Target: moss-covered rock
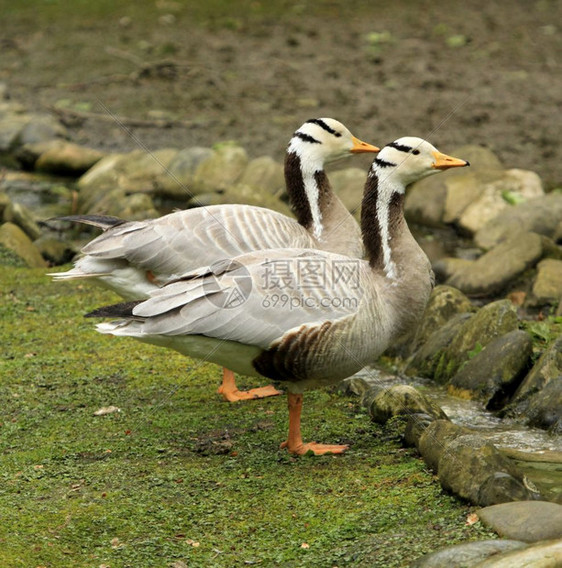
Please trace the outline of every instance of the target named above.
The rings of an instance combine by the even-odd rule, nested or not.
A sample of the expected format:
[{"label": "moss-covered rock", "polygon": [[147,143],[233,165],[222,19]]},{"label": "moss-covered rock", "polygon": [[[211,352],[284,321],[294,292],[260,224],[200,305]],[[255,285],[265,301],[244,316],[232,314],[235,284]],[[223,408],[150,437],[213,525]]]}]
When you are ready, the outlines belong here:
[{"label": "moss-covered rock", "polygon": [[[34,245],[30,238],[25,234],[23,230],[13,223],[8,222],[0,225],[0,246],[12,252],[24,261],[27,266],[34,268],[45,267],[47,266],[38,249]],[[12,255],[7,255],[8,261]],[[13,264],[11,259],[8,264]]]}]

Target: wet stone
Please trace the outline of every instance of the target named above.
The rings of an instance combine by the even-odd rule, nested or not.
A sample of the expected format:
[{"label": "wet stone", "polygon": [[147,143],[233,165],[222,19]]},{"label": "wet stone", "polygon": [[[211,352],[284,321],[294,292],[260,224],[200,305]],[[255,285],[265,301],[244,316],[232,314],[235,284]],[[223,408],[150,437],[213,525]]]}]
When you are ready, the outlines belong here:
[{"label": "wet stone", "polygon": [[410,565],[410,568],[473,568],[480,562],[495,555],[509,551],[518,550],[526,547],[526,544],[517,540],[486,540],[484,541],[469,542],[448,547],[424,556],[418,559]]},{"label": "wet stone", "polygon": [[477,513],[482,523],[494,530],[502,537],[530,543],[545,540],[562,538],[562,505],[543,501],[523,501],[519,502],[505,503],[479,509]]}]

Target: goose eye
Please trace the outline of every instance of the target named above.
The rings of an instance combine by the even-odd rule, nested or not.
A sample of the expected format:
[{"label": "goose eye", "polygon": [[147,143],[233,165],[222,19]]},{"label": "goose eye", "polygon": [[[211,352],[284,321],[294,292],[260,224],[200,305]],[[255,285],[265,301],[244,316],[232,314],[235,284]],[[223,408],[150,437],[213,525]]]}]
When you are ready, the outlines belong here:
[{"label": "goose eye", "polygon": [[414,149],[412,152],[412,154],[417,155],[421,154],[419,153],[421,152],[417,149]]}]

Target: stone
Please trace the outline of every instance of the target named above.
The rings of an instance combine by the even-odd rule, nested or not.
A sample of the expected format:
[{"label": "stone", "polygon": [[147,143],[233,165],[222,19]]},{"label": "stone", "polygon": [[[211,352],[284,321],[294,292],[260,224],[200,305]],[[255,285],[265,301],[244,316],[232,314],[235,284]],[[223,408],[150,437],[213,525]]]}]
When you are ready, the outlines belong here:
[{"label": "stone", "polygon": [[474,238],[476,245],[484,249],[490,249],[502,241],[512,238],[521,237],[521,234],[528,231],[547,236],[553,238],[562,217],[562,193],[553,192],[517,205],[507,208],[493,219],[489,221],[475,233]]},{"label": "stone", "polygon": [[468,205],[460,215],[457,223],[460,228],[469,234],[473,234],[489,221],[493,219],[502,211],[510,206],[510,201],[515,200],[519,203],[544,195],[541,179],[535,172],[517,169],[511,169],[504,171],[501,178],[485,185],[479,197]]},{"label": "stone", "polygon": [[483,401],[488,409],[495,409],[500,408],[510,395],[514,392],[526,373],[532,353],[532,341],[530,335],[521,330],[514,330],[493,340],[482,350],[466,363],[449,382],[449,393],[458,396],[467,391],[470,398],[477,398]]},{"label": "stone", "polygon": [[421,321],[416,331],[414,339],[412,342],[411,353],[419,348],[429,337],[433,333],[440,328],[454,316],[461,313],[467,313],[473,311],[470,300],[459,290],[450,286],[438,285],[433,289],[423,314]]},{"label": "stone", "polygon": [[3,217],[3,221],[13,223],[20,227],[28,236],[32,240],[37,239],[41,234],[41,230],[35,220],[32,212],[25,206],[19,203],[15,203],[11,202],[4,210]]},{"label": "stone", "polygon": [[48,142],[32,144],[27,144],[20,149],[18,156],[25,151],[29,157],[37,156],[32,166],[37,170],[52,174],[63,175],[80,176],[88,170],[104,157],[104,153],[94,149],[85,147],[72,143],[60,140],[51,140]]},{"label": "stone", "polygon": [[158,176],[155,181],[155,194],[175,199],[186,200],[194,196],[193,177],[198,166],[204,161],[212,157],[215,153],[212,149],[204,147],[191,147],[179,151],[170,162],[166,171]]},{"label": "stone", "polygon": [[23,260],[30,268],[43,268],[47,266],[38,249],[33,244],[29,237],[25,234],[23,230],[13,223],[8,222],[0,225],[0,246],[10,250]]},{"label": "stone", "polygon": [[7,117],[0,119],[0,154],[4,153],[8,153],[12,151],[16,148],[19,138],[21,132],[30,119],[28,115],[8,115]]},{"label": "stone", "polygon": [[21,131],[18,138],[18,145],[38,143],[57,138],[64,138],[68,137],[68,132],[64,126],[53,116],[46,114],[33,114],[29,116],[30,120],[25,125]]},{"label": "stone", "polygon": [[211,156],[199,164],[194,175],[192,186],[194,194],[210,191],[224,190],[234,185],[241,177],[248,163],[248,157],[245,149],[235,144],[225,143],[215,147],[215,153]]},{"label": "stone", "polygon": [[471,432],[466,428],[455,424],[447,420],[435,420],[426,427],[421,434],[416,445],[425,462],[434,472],[438,472],[438,465],[442,454],[446,449],[448,444],[453,440]]},{"label": "stone", "polygon": [[447,547],[426,555],[418,559],[409,565],[409,568],[473,568],[480,565],[478,563],[488,558],[505,552],[523,549],[527,546],[525,543],[515,540],[486,540],[482,541],[468,542]]},{"label": "stone", "polygon": [[562,336],[558,336],[549,346],[535,364],[533,368],[525,378],[517,390],[506,412],[507,415],[523,417],[531,424],[546,429],[551,429],[555,432],[562,433]]},{"label": "stone", "polygon": [[6,209],[11,203],[10,197],[5,193],[4,192],[0,192],[0,219],[3,219],[4,213]]},{"label": "stone", "polygon": [[505,240],[474,261],[464,260],[454,266],[453,272],[447,280],[445,284],[456,287],[468,295],[489,295],[501,292],[516,278],[539,261],[543,254],[543,241],[540,235],[533,233],[520,234],[512,238]]},{"label": "stone", "polygon": [[359,219],[360,214],[360,210],[367,173],[362,169],[355,167],[350,167],[330,173],[329,178],[332,187],[337,196],[339,197],[347,209]]},{"label": "stone", "polygon": [[434,378],[436,371],[440,365],[447,349],[459,332],[462,327],[473,315],[469,313],[462,313],[454,316],[441,327],[434,331],[408,362],[405,371],[408,376],[416,375],[429,378]]},{"label": "stone", "polygon": [[444,489],[449,490],[472,503],[487,506],[504,502],[533,499],[540,496],[529,490],[522,481],[523,476],[511,462],[498,451],[496,447],[477,434],[471,434],[460,435],[447,443],[439,458],[437,469],[440,482]]},{"label": "stone", "polygon": [[442,383],[446,382],[458,371],[462,364],[469,360],[475,349],[479,350],[496,338],[506,334],[518,328],[518,320],[515,308],[509,300],[499,300],[484,306],[471,318],[462,325],[444,353],[435,372],[435,379]]},{"label": "stone", "polygon": [[265,192],[275,195],[284,190],[285,186],[284,170],[283,166],[268,156],[263,156],[250,161],[242,175],[239,181],[239,185],[253,187]]},{"label": "stone", "polygon": [[547,304],[555,304],[562,296],[562,260],[550,259],[543,259],[537,266],[537,275],[532,287],[532,299],[528,300],[528,305],[533,306],[541,306]]},{"label": "stone", "polygon": [[42,237],[33,242],[38,249],[43,258],[48,262],[50,266],[58,266],[70,262],[77,253],[69,243],[63,241],[52,237]]},{"label": "stone", "polygon": [[406,218],[409,223],[422,225],[432,227],[443,227],[443,219],[447,190],[444,175],[427,177],[415,183],[407,190],[404,208],[404,213]]},{"label": "stone", "polygon": [[482,523],[498,533],[501,537],[531,543],[543,540],[558,539],[562,538],[562,505],[541,501],[521,501],[494,505],[480,509],[476,512]]},{"label": "stone", "polygon": [[447,416],[441,408],[422,393],[409,385],[396,385],[383,389],[377,392],[368,408],[372,420],[379,423],[384,424],[391,418],[395,416],[407,416],[413,413],[423,413],[438,419],[447,419]]},{"label": "stone", "polygon": [[414,447],[418,447],[420,439],[422,435],[430,424],[436,419],[428,414],[420,413],[413,413],[408,416],[404,433],[404,442],[406,446]]},{"label": "stone", "polygon": [[495,556],[478,564],[475,568],[559,568],[562,564],[562,540],[553,540],[549,541],[542,541],[524,549],[503,553]]}]

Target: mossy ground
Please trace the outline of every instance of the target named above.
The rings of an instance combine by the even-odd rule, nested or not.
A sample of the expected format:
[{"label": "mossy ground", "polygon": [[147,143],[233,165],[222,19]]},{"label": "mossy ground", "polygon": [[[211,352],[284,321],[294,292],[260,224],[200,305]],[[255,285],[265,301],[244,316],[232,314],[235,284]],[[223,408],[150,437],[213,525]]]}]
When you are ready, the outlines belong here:
[{"label": "mossy ground", "polygon": [[[2,456],[0,495],[0,567],[142,567],[177,566],[226,567],[256,564],[267,566],[337,566],[402,567],[421,554],[463,540],[481,538],[486,534],[479,525],[465,526],[470,507],[445,494],[414,452],[402,448],[394,431],[371,424],[356,400],[332,391],[317,391],[306,395],[303,423],[305,438],[352,444],[348,454],[341,456],[292,458],[277,448],[285,433],[287,417],[284,398],[235,404],[224,403],[215,392],[220,376],[220,369],[156,347],[100,335],[81,314],[116,299],[112,294],[84,283],[54,283],[39,270],[3,266],[0,274],[2,351],[0,388],[4,406],[0,429]],[[114,404],[121,411],[96,417],[95,410]]]}]

